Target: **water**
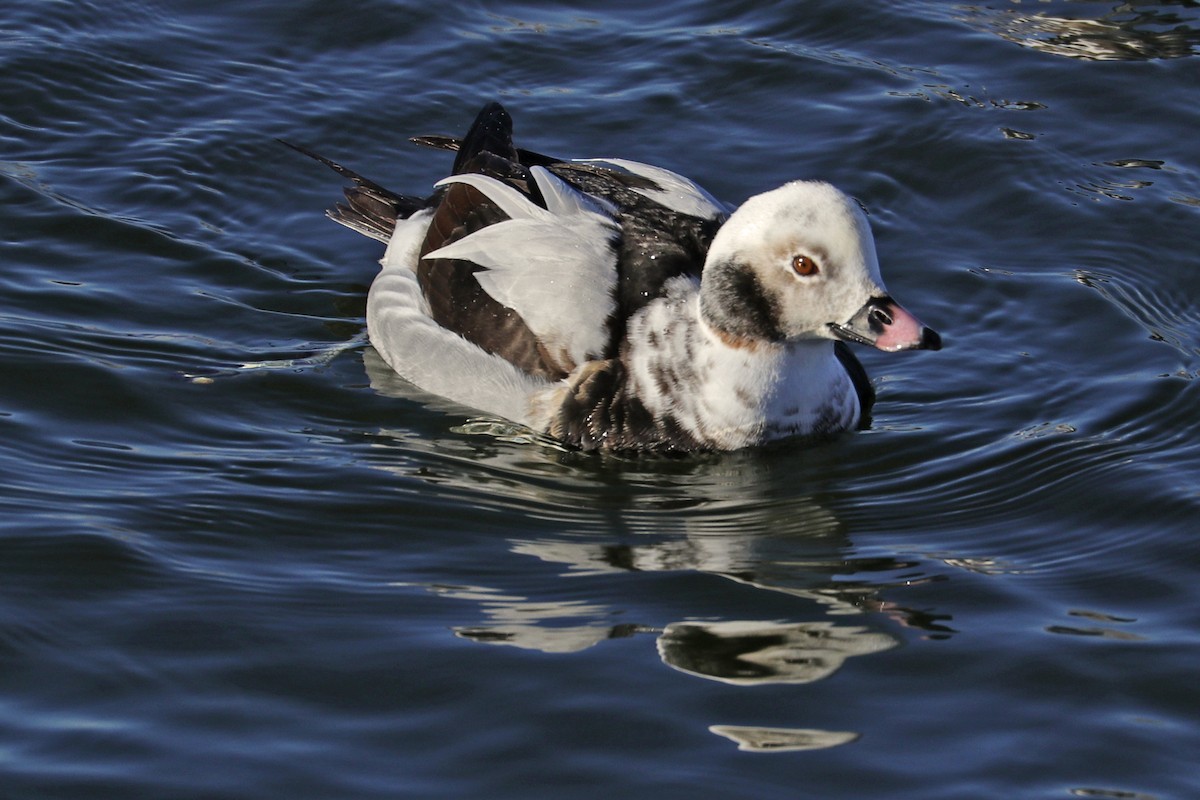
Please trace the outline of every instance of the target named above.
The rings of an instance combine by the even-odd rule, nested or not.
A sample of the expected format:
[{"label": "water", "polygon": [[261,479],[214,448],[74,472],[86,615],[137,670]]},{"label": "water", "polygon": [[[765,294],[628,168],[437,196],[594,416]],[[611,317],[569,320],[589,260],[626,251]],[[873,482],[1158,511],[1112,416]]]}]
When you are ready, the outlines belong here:
[{"label": "water", "polygon": [[[16,798],[609,798],[1188,798],[1200,796],[1198,477],[1200,128],[1198,3],[1009,2],[607,3],[575,10],[548,3],[252,3],[11,1],[0,29],[0,477],[0,796]],[[409,134],[460,131],[490,98],[509,107],[526,146],[566,156],[623,156],[678,169],[733,203],[796,176],[828,178],[868,204],[890,290],[947,338],[941,353],[860,353],[880,389],[874,428],[809,449],[787,447],[683,460],[611,460],[562,452],[412,390],[387,374],[362,338],[365,292],[381,248],[322,219],[339,180],[272,142],[277,135],[309,145],[400,190],[421,192],[446,171],[447,157],[403,144]]]}]

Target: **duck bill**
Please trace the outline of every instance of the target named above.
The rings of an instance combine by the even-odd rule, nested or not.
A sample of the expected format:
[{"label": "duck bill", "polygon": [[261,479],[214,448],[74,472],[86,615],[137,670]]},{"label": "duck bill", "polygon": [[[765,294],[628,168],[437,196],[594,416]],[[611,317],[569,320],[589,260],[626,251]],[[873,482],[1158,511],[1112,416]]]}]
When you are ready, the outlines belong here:
[{"label": "duck bill", "polygon": [[846,324],[829,323],[829,328],[834,335],[841,339],[871,346],[887,352],[922,349],[938,351],[941,347],[941,337],[889,297],[872,297]]}]

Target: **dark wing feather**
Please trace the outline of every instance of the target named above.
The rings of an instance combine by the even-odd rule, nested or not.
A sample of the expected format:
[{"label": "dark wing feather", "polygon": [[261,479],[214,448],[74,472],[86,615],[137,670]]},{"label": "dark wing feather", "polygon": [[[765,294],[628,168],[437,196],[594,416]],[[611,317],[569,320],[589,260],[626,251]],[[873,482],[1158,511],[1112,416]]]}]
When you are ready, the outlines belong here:
[{"label": "dark wing feather", "polygon": [[516,162],[518,158],[513,139],[512,118],[498,102],[490,102],[481,109],[459,148],[453,167],[452,174],[459,174],[475,171],[467,166],[478,154],[487,153],[507,161]]},{"label": "dark wing feather", "polygon": [[583,191],[608,200],[616,206],[621,233],[616,264],[617,269],[618,303],[610,329],[614,348],[624,338],[626,321],[641,308],[664,294],[667,281],[678,276],[700,277],[710,245],[721,223],[717,220],[708,220],[674,211],[633,190],[637,188],[655,190],[661,187],[648,178],[586,163],[562,162],[548,168],[557,176]]},{"label": "dark wing feather", "polygon": [[[564,377],[574,365],[562,363],[547,351],[517,312],[492,299],[473,276],[484,268],[465,260],[423,257],[490,225],[505,221],[510,218],[482,193],[466,184],[451,184],[435,198],[434,214],[420,251],[417,276],[434,320],[490,353],[500,356],[532,376],[555,380]],[[455,162],[455,174],[478,173],[503,181],[541,203],[541,197],[527,168],[517,160],[517,152],[512,143],[512,120],[498,103],[486,105],[462,143]]]}]

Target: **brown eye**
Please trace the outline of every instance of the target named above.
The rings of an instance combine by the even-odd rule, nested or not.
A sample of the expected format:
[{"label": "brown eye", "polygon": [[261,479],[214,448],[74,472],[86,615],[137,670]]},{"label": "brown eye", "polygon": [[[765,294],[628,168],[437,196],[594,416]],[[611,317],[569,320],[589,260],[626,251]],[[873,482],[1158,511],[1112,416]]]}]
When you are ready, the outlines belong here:
[{"label": "brown eye", "polygon": [[808,256],[804,255],[798,255],[793,258],[792,266],[795,273],[801,276],[810,276],[818,274],[820,270],[815,260]]}]

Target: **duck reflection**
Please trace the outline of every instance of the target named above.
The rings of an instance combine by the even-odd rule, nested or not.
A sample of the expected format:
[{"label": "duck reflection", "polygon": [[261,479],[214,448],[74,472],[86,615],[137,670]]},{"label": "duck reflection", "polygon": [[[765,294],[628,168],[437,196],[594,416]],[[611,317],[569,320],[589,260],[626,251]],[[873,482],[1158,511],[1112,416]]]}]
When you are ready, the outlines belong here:
[{"label": "duck reflection", "polygon": [[790,514],[787,519],[764,520],[769,511],[768,504],[739,508],[733,513],[747,528],[729,528],[733,521],[722,514],[707,518],[696,514],[685,521],[683,535],[668,537],[635,527],[644,541],[601,542],[564,539],[510,540],[511,551],[565,566],[568,575],[631,572],[696,572],[719,576],[743,585],[804,599],[822,607],[826,616],[881,614],[906,627],[924,630],[934,639],[954,632],[942,622],[949,618],[882,599],[884,589],[913,586],[941,579],[923,572],[923,565],[914,560],[846,555],[852,546],[836,518],[809,498],[789,498]]},{"label": "duck reflection", "polygon": [[[669,572],[693,570],[732,579],[739,583],[808,600],[805,608],[823,607],[825,616],[839,618],[814,621],[752,620],[680,620],[659,628],[639,624],[606,622],[619,614],[617,610],[579,602],[543,603],[472,587],[470,591],[439,589],[440,593],[460,599],[476,599],[488,620],[482,624],[453,629],[457,635],[477,641],[554,652],[577,652],[606,640],[640,634],[656,634],[659,654],[664,663],[684,673],[733,685],[816,682],[833,674],[851,657],[882,652],[895,646],[899,639],[880,628],[881,616],[940,637],[951,632],[941,616],[902,607],[879,597],[882,590],[932,580],[913,573],[914,563],[892,559],[818,558],[811,538],[695,534],[690,537],[634,546],[566,541],[511,541],[511,551],[566,565],[568,574],[581,575],[608,572]],[[859,569],[888,577],[856,580],[854,572]],[[790,558],[771,558],[772,551],[792,550]]]},{"label": "duck reflection", "polygon": [[[506,442],[521,433],[474,421],[451,436],[380,436],[379,448],[393,440],[398,455],[383,468],[436,485],[439,492],[460,493],[473,508],[493,507],[506,519],[535,520],[540,532],[512,536],[513,525],[506,522],[505,547],[511,554],[555,567],[550,584],[536,578],[539,570],[509,570],[520,591],[483,585],[427,586],[440,597],[474,604],[479,618],[471,624],[452,626],[453,635],[478,643],[558,654],[583,652],[613,639],[653,635],[660,661],[682,674],[737,687],[812,684],[837,673],[851,658],[882,653],[897,646],[901,628],[915,629],[929,637],[949,635],[946,616],[901,606],[883,595],[939,579],[940,562],[856,553],[845,524],[818,492],[797,493],[796,476],[825,474],[821,460],[845,457],[837,448],[735,453],[681,460],[629,460],[572,455],[550,447],[514,446]],[[830,747],[856,740],[856,733],[716,724],[711,731],[738,744],[739,749],[772,752]],[[710,591],[656,593],[655,587],[628,597],[619,588],[634,574],[654,583],[689,575],[714,576],[762,593],[761,602],[741,597],[735,613],[725,603],[730,598]],[[565,581],[607,576],[587,599],[558,600]],[[413,393],[387,375],[372,374],[373,385],[421,402],[439,402]],[[486,436],[464,437],[462,432],[481,432]],[[578,598],[579,583],[572,584],[572,598]]]},{"label": "duck reflection", "polygon": [[664,663],[683,672],[735,685],[750,685],[772,683],[809,683],[826,678],[838,670],[848,657],[872,654],[890,649],[898,643],[891,635],[860,626],[838,625],[831,622],[780,623],[747,621],[725,621],[721,622],[682,622],[669,624],[658,638],[658,651]]},{"label": "duck reflection", "polygon": [[474,626],[458,626],[451,629],[457,636],[482,643],[512,646],[548,653],[572,653],[585,650],[605,640],[629,636],[644,630],[636,625],[611,623],[612,610],[601,605],[578,602],[538,602],[478,586],[462,587],[429,587],[436,594],[453,599],[477,602],[488,621]]},{"label": "duck reflection", "polygon": [[647,633],[657,634],[658,653],[664,663],[681,672],[734,685],[816,682],[833,674],[851,657],[881,652],[893,648],[899,641],[892,635],[860,625],[841,624],[829,621],[793,622],[743,620],[674,622],[659,630],[642,625],[608,623],[614,612],[604,606],[578,602],[537,602],[479,587],[430,587],[432,591],[444,597],[477,602],[488,619],[484,624],[453,627],[455,635],[483,643],[512,646],[549,653],[569,653],[583,651],[605,640]]},{"label": "duck reflection", "polygon": [[[1175,0],[1171,2],[1123,2],[1118,4],[1089,2],[1057,3],[1061,10],[1057,14],[1041,5],[1036,13],[1027,13],[1020,9],[996,9],[986,6],[966,6],[962,8],[966,22],[1019,45],[1055,55],[1086,60],[1147,60],[1181,58],[1195,54],[1200,44],[1200,26],[1185,24],[1187,20],[1172,8],[1196,10],[1200,5],[1192,0]],[[1082,8],[1098,5],[1110,10],[1093,16],[1085,16]]]},{"label": "duck reflection", "polygon": [[824,749],[855,741],[860,738],[860,733],[825,731],[814,729],[798,729],[719,725],[713,725],[708,729],[712,732],[738,743],[740,750],[766,752],[776,752]]}]

